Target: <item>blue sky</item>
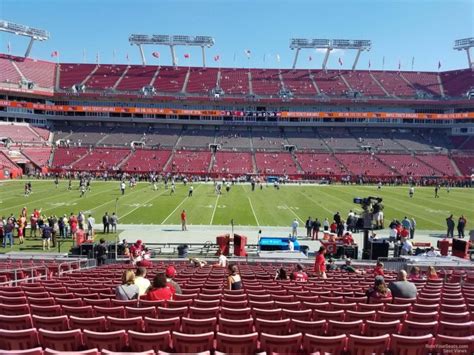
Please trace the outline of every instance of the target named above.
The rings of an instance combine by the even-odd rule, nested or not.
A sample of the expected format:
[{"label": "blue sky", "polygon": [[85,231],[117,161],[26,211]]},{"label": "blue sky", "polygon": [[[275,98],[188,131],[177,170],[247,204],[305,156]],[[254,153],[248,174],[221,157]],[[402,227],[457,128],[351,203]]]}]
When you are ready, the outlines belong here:
[{"label": "blue sky", "polygon": [[[466,54],[452,49],[454,40],[474,36],[474,1],[467,0],[245,0],[16,0],[0,0],[0,19],[49,30],[51,39],[34,45],[31,57],[49,60],[52,51],[59,50],[61,62],[82,62],[85,49],[87,62],[96,62],[96,53],[100,53],[100,63],[110,63],[114,62],[125,63],[127,53],[131,63],[140,63],[138,48],[129,46],[128,37],[130,33],[149,34],[170,34],[209,35],[215,37],[216,45],[207,52],[208,66],[282,68],[291,67],[294,54],[289,48],[289,38],[321,38],[372,39],[372,50],[362,54],[358,68],[366,70],[370,59],[372,70],[381,69],[384,56],[386,70],[396,70],[400,61],[403,70],[411,70],[413,56],[415,70],[437,70],[439,60],[442,64],[441,70],[465,68],[467,64]],[[27,39],[16,36],[0,33],[0,51],[5,53],[10,41],[12,54],[21,55],[27,47]],[[179,65],[201,66],[200,48],[177,48]],[[298,68],[320,68],[324,54],[315,51],[303,50],[298,61]],[[338,57],[342,59],[344,68],[350,67],[356,53],[349,51],[333,53],[328,64],[328,68],[339,68]],[[171,61],[168,47],[147,47],[146,51],[149,64],[157,64],[158,60],[151,57],[151,52],[160,51],[160,65],[170,65]],[[252,52],[249,60],[244,53],[245,48]],[[220,55],[220,63],[213,62],[214,55]],[[183,59],[184,53],[190,53],[190,60]],[[279,64],[276,58],[278,53],[281,60]]]}]

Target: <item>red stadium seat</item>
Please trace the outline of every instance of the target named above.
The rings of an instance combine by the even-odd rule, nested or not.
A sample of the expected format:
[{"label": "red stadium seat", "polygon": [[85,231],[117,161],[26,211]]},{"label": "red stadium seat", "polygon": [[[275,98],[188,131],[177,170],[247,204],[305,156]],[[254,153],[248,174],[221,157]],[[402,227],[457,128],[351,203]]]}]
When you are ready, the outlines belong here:
[{"label": "red stadium seat", "polygon": [[219,316],[219,331],[222,333],[237,335],[252,333],[253,329],[253,325],[254,321],[253,318],[239,319],[227,319]]},{"label": "red stadium seat", "polygon": [[48,348],[53,349],[57,351],[77,351],[81,349],[82,343],[82,333],[80,329],[69,330],[65,331],[52,331],[43,329],[39,329],[39,339],[41,344],[44,348]]},{"label": "red stadium seat", "polygon": [[251,333],[247,334],[239,335],[226,334],[218,332],[216,336],[217,342],[216,349],[221,352],[229,354],[253,354],[256,352],[257,346],[258,333]]},{"label": "red stadium seat", "polygon": [[87,329],[83,331],[84,343],[86,347],[91,348],[104,349],[114,351],[124,351],[127,341],[127,335],[125,330],[121,330],[112,332],[94,332]]},{"label": "red stadium seat", "polygon": [[474,335],[474,322],[470,321],[466,322],[459,322],[455,323],[440,321],[439,323],[438,334],[447,336],[451,336],[462,337]]},{"label": "red stadium seat", "polygon": [[391,337],[387,334],[378,336],[363,336],[350,334],[348,338],[348,343],[347,348],[351,355],[371,355],[375,354],[377,355],[381,355],[385,353],[388,346]]},{"label": "red stadium seat", "polygon": [[335,311],[324,311],[316,309],[314,309],[313,312],[313,319],[318,320],[322,320],[320,319],[326,320],[330,320],[343,321],[344,319],[344,312],[343,310]]},{"label": "red stadium seat", "polygon": [[424,355],[429,353],[430,351],[433,340],[433,336],[430,334],[419,336],[409,336],[393,334],[391,336],[390,348],[393,353],[401,355]]},{"label": "red stadium seat", "polygon": [[363,311],[353,311],[347,310],[345,316],[345,320],[347,321],[364,320],[375,320],[376,314],[375,310],[362,312]]},{"label": "red stadium seat", "polygon": [[60,316],[48,317],[44,317],[36,315],[32,315],[34,326],[39,329],[40,328],[48,330],[54,331],[69,330],[69,321],[67,315]]},{"label": "red stadium seat", "polygon": [[415,322],[428,322],[436,320],[438,320],[438,313],[437,311],[433,312],[423,312],[423,313],[411,311],[408,314],[407,320],[409,320]]},{"label": "red stadium seat", "polygon": [[172,335],[174,351],[180,353],[197,353],[205,351],[212,351],[213,347],[214,337],[214,332],[211,332],[199,334],[186,334],[174,331]]},{"label": "red stadium seat", "polygon": [[340,354],[344,352],[346,345],[347,338],[346,335],[328,336],[322,336],[306,333],[303,340],[303,351],[309,354],[318,353],[323,354],[327,353],[332,354]]},{"label": "red stadium seat", "polygon": [[169,331],[158,332],[154,333],[145,333],[137,332],[130,330],[128,333],[128,338],[129,344],[131,351],[136,352],[141,352],[149,350],[152,350],[158,353],[158,351],[169,351],[171,339]]},{"label": "red stadium seat", "polygon": [[294,310],[282,309],[282,313],[283,317],[287,318],[296,319],[307,321],[311,320],[312,314],[312,310],[308,309],[304,310]]},{"label": "red stadium seat", "polygon": [[21,315],[0,315],[0,325],[1,329],[9,330],[13,330],[28,329],[33,327],[32,320],[32,318],[30,314],[23,314]]},{"label": "red stadium seat", "polygon": [[94,310],[96,316],[109,316],[119,318],[124,318],[125,316],[125,310],[124,306],[105,307],[97,306],[93,306]]},{"label": "red stadium seat", "polygon": [[24,350],[34,348],[39,345],[38,334],[36,328],[29,328],[31,329],[14,330],[10,330],[0,329],[0,349],[9,350]]},{"label": "red stadium seat", "polygon": [[72,329],[91,330],[89,331],[101,332],[105,331],[107,327],[107,322],[105,316],[94,317],[82,318],[74,316],[69,317],[70,328]]},{"label": "red stadium seat", "polygon": [[131,307],[126,306],[125,308],[127,317],[138,317],[136,316],[145,317],[145,316],[152,317],[156,317],[157,313],[157,311],[156,307],[145,307],[141,308]]},{"label": "red stadium seat", "polygon": [[209,318],[190,318],[182,317],[181,322],[182,328],[182,332],[188,334],[199,334],[203,333],[214,332],[216,328],[217,321],[217,317]]},{"label": "red stadium seat", "polygon": [[43,350],[40,346],[36,348],[21,350],[2,350],[1,354],[4,355],[43,355]]},{"label": "red stadium seat", "polygon": [[265,309],[253,308],[252,310],[253,316],[254,318],[258,318],[272,320],[277,320],[281,319],[281,315],[282,311],[280,308],[274,309]]},{"label": "red stadium seat", "polygon": [[437,321],[427,322],[415,322],[407,320],[403,324],[401,334],[408,336],[419,336],[429,334],[437,334],[438,323]]},{"label": "red stadium seat", "polygon": [[256,318],[255,321],[255,328],[257,332],[261,333],[265,333],[279,335],[285,335],[289,333],[290,320],[289,318],[285,319],[277,320],[271,320]]},{"label": "red stadium seat", "polygon": [[330,320],[329,319],[328,324],[327,334],[331,336],[345,334],[352,334],[361,335],[363,328],[363,321],[361,320],[351,321],[345,322]]},{"label": "red stadium seat", "polygon": [[377,321],[386,322],[392,321],[394,320],[398,320],[402,322],[404,321],[407,315],[407,311],[396,312],[392,312],[378,311],[377,314],[377,318],[376,316]]},{"label": "red stadium seat", "polygon": [[162,307],[157,307],[158,311],[158,317],[161,318],[171,318],[187,316],[188,312],[188,307],[184,307],[174,308],[170,309]]},{"label": "red stadium seat", "polygon": [[0,308],[0,314],[5,315],[20,315],[29,314],[30,312],[30,306],[27,304],[3,304]]},{"label": "red stadium seat", "polygon": [[224,318],[229,319],[243,319],[248,318],[251,314],[251,308],[233,308],[221,307],[220,311],[220,315]]},{"label": "red stadium seat", "polygon": [[107,327],[108,331],[128,330],[132,330],[138,332],[143,331],[143,320],[141,316],[130,318],[122,318],[110,317],[106,317],[107,321]]},{"label": "red stadium seat", "polygon": [[326,331],[327,324],[325,320],[313,321],[307,321],[291,318],[290,328],[292,333],[302,333],[303,335],[308,333],[315,335],[324,335]]},{"label": "red stadium seat", "polygon": [[276,335],[264,333],[260,333],[260,346],[261,350],[267,353],[296,354],[301,347],[302,335],[303,334],[299,333],[288,335]]},{"label": "red stadium seat", "polygon": [[157,318],[144,317],[145,331],[148,333],[156,333],[166,331],[174,332],[175,331],[179,331],[181,324],[181,317],[168,318],[160,319],[162,318],[155,319]]},{"label": "red stadium seat", "polygon": [[364,335],[369,336],[380,336],[386,334],[398,334],[400,330],[401,323],[399,320],[389,321],[388,322],[372,321],[368,320],[365,322],[366,326]]},{"label": "red stadium seat", "polygon": [[[462,353],[473,354],[474,352],[474,335],[468,336],[447,336],[438,334],[435,339],[435,349],[441,349],[443,354],[448,354],[452,353],[454,348],[458,352]],[[445,349],[445,351],[442,350]]]},{"label": "red stadium seat", "polygon": [[466,312],[453,313],[449,312],[445,312],[441,311],[439,315],[439,320],[452,323],[467,322],[470,320],[470,313],[466,311]]},{"label": "red stadium seat", "polygon": [[62,306],[62,310],[64,314],[69,316],[84,317],[94,317],[95,313],[93,307],[89,305],[90,306],[83,306],[79,307],[73,306],[64,306],[66,305]]}]

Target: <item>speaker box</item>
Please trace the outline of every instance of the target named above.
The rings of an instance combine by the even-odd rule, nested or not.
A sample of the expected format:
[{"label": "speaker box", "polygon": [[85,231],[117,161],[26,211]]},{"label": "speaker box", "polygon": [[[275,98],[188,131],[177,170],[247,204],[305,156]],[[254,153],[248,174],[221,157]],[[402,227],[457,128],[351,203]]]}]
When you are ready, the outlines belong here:
[{"label": "speaker box", "polygon": [[389,246],[388,242],[383,241],[381,242],[371,242],[370,245],[370,251],[371,249],[370,255],[370,259],[372,260],[376,260],[380,257],[388,257]]},{"label": "speaker box", "polygon": [[83,255],[88,257],[89,258],[94,258],[94,243],[82,243],[79,248],[80,248],[80,255]]}]

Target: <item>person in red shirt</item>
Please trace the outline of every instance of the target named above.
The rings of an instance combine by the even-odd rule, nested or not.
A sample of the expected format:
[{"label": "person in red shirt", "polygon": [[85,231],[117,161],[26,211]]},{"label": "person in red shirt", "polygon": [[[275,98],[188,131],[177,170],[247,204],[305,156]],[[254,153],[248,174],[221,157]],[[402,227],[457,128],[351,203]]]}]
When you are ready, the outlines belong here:
[{"label": "person in red shirt", "polygon": [[316,275],[321,277],[325,280],[327,278],[326,273],[326,259],[325,261],[326,248],[323,246],[321,246],[315,260],[314,271]]},{"label": "person in red shirt", "polygon": [[181,221],[182,227],[182,231],[187,231],[187,227],[186,225],[187,221],[187,217],[186,212],[184,209],[181,214]]},{"label": "person in red shirt", "polygon": [[167,287],[167,281],[166,277],[164,273],[159,273],[154,276],[151,288],[147,292],[141,299],[156,301],[154,300],[163,300],[167,301],[173,299],[173,295],[172,291],[168,285]]},{"label": "person in red shirt", "polygon": [[308,276],[304,270],[302,265],[301,264],[297,264],[295,267],[295,269],[291,275],[291,280],[299,282],[307,282],[308,280]]},{"label": "person in red shirt", "polygon": [[332,233],[336,233],[337,231],[337,225],[335,221],[333,221],[333,222],[330,226],[330,232]]},{"label": "person in red shirt", "polygon": [[401,239],[402,238],[407,238],[408,240],[409,234],[409,230],[407,228],[403,227],[403,228],[400,232]]},{"label": "person in red shirt", "polygon": [[384,276],[384,264],[381,262],[377,262],[376,267],[374,269],[374,276]]},{"label": "person in red shirt", "polygon": [[351,245],[354,244],[354,240],[350,232],[346,232],[342,238],[342,240],[343,244],[347,245]]},{"label": "person in red shirt", "polygon": [[71,232],[71,236],[74,238],[75,238],[77,230],[78,225],[78,221],[76,216],[72,213],[71,214],[69,219],[69,223]]}]

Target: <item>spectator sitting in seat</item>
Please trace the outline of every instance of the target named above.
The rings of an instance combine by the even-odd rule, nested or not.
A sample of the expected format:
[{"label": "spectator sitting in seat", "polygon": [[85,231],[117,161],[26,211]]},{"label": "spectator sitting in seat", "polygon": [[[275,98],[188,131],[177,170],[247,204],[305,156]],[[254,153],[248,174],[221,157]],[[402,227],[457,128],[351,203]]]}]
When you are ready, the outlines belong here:
[{"label": "spectator sitting in seat", "polygon": [[414,266],[410,271],[410,278],[409,276],[410,281],[417,280],[422,280],[423,278],[421,274],[420,269],[418,266]]},{"label": "spectator sitting in seat", "polygon": [[173,295],[172,291],[168,285],[167,286],[167,281],[166,277],[164,273],[158,273],[154,277],[152,285],[147,292],[142,298],[146,300],[163,300],[167,301],[173,299]]},{"label": "spectator sitting in seat", "polygon": [[122,277],[122,284],[116,288],[116,298],[119,300],[132,300],[137,299],[139,294],[139,290],[138,286],[134,284],[135,278],[135,273],[131,270],[124,270]]},{"label": "spectator sitting in seat", "polygon": [[150,287],[151,286],[151,282],[146,278],[146,275],[147,271],[145,267],[138,267],[136,271],[135,276],[134,284],[138,287],[139,291],[139,297],[143,296]]},{"label": "spectator sitting in seat", "polygon": [[218,261],[218,263],[214,266],[225,267],[223,268],[227,267],[227,257],[220,251],[218,251],[219,256]]},{"label": "spectator sitting in seat", "polygon": [[229,265],[228,288],[230,290],[240,290],[242,287],[242,283],[240,275],[238,274],[238,270],[236,265]]},{"label": "spectator sitting in seat", "polygon": [[366,294],[368,298],[368,303],[381,303],[379,302],[385,299],[391,299],[392,297],[391,291],[388,289],[383,277],[384,276],[375,276],[374,286],[370,288],[369,289],[366,293]]},{"label": "spectator sitting in seat", "polygon": [[285,269],[283,268],[281,268],[276,271],[275,280],[288,280],[289,278],[287,274]]},{"label": "spectator sitting in seat", "polygon": [[351,245],[354,244],[354,240],[352,234],[348,231],[347,231],[342,238],[342,240],[343,244],[347,245]]},{"label": "spectator sitting in seat", "polygon": [[207,262],[203,260],[201,260],[197,258],[192,258],[188,259],[190,260],[192,266],[201,268],[206,265],[207,265]]},{"label": "spectator sitting in seat", "polygon": [[440,252],[436,251],[434,247],[432,246],[428,252],[427,251],[426,256],[431,257],[441,256]]},{"label": "spectator sitting in seat", "polygon": [[338,267],[337,266],[335,263],[334,259],[330,258],[326,267],[328,271],[333,271],[337,270]]},{"label": "spectator sitting in seat", "polygon": [[306,272],[304,272],[304,269],[302,265],[300,264],[296,264],[295,268],[290,277],[291,279],[291,280],[299,282],[307,282],[308,280],[308,276]]},{"label": "spectator sitting in seat", "polygon": [[384,264],[381,262],[377,262],[376,267],[374,269],[374,274],[376,277],[379,276],[384,276]]},{"label": "spectator sitting in seat", "polygon": [[356,269],[352,264],[352,262],[350,258],[347,258],[345,262],[345,265],[341,266],[340,270],[345,271],[351,273],[355,273],[359,274],[362,273],[361,271]]},{"label": "spectator sitting in seat", "polygon": [[165,273],[167,280],[167,284],[171,289],[174,295],[175,294],[182,294],[182,291],[180,285],[175,281],[173,279],[176,275],[176,270],[174,266],[171,265],[166,268]]},{"label": "spectator sitting in seat", "polygon": [[433,266],[429,266],[426,273],[427,279],[428,280],[438,280],[439,278],[439,277],[434,267]]},{"label": "spectator sitting in seat", "polygon": [[391,290],[393,297],[402,298],[416,298],[417,294],[417,289],[415,285],[407,280],[407,274],[405,270],[400,270],[398,274],[398,280],[389,284],[389,289]]}]

